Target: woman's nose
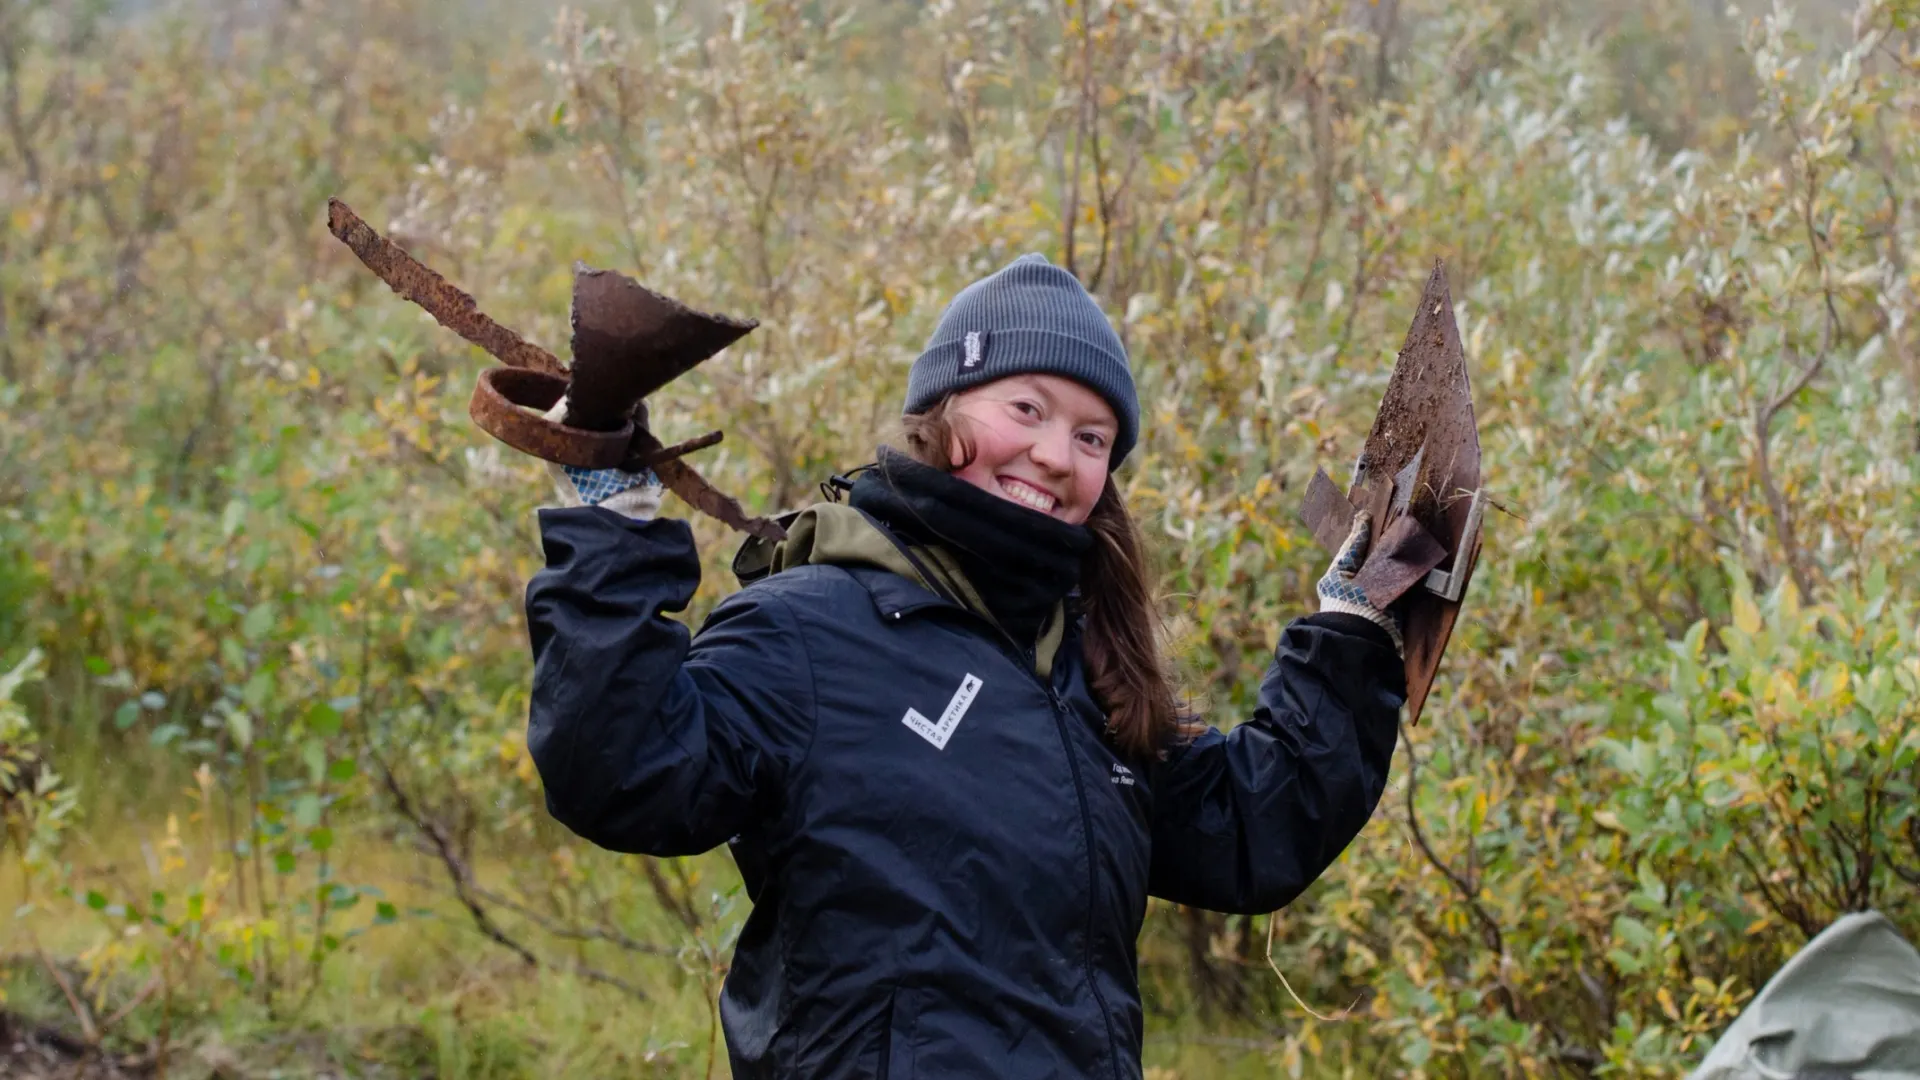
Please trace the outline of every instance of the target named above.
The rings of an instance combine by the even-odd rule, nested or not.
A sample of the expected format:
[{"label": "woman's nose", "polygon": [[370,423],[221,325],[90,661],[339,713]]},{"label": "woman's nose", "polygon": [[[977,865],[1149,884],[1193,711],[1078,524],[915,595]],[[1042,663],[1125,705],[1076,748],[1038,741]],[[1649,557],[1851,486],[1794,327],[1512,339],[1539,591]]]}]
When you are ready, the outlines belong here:
[{"label": "woman's nose", "polygon": [[1071,471],[1071,432],[1050,427],[1039,433],[1029,451],[1029,455],[1036,465],[1047,471],[1063,476]]}]

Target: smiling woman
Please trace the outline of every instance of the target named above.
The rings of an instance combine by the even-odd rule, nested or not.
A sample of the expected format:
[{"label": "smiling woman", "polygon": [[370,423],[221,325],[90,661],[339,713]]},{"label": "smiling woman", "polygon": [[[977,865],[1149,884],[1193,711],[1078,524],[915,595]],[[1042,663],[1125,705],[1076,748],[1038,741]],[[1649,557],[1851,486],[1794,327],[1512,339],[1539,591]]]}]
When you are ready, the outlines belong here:
[{"label": "smiling woman", "polygon": [[1072,524],[1084,524],[1099,498],[1108,474],[1110,450],[1118,425],[1113,408],[1093,390],[1055,374],[1011,376],[955,395],[948,408],[955,429],[948,450],[955,476],[977,487]]},{"label": "smiling woman", "polygon": [[[1011,1076],[1140,1078],[1143,1018],[1135,949],[1150,895],[1223,912],[1266,912],[1286,904],[1325,870],[1368,819],[1385,785],[1405,689],[1390,614],[1333,598],[1283,631],[1252,717],[1226,735],[1183,718],[1157,644],[1159,625],[1138,534],[1112,475],[1136,442],[1139,411],[1125,350],[1100,309],[1071,273],[1031,254],[959,293],[911,370],[899,450],[883,446],[847,497],[790,515],[785,542],[751,541],[734,564],[746,587],[717,607],[696,638],[662,613],[682,609],[698,584],[698,559],[686,524],[611,510],[619,492],[651,483],[646,474],[574,475],[560,494],[575,506],[540,514],[548,564],[528,588],[528,613],[536,663],[528,741],[555,817],[586,838],[615,850],[674,856],[728,844],[753,903],[719,1002],[736,1078]],[[1357,567],[1368,537],[1356,528],[1328,580]]]}]

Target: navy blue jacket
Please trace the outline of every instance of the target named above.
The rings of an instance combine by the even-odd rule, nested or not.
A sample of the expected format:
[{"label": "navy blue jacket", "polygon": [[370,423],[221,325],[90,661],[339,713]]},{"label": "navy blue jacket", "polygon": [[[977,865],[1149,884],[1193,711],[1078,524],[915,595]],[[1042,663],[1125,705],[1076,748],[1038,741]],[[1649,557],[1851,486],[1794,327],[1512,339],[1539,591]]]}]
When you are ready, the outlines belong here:
[{"label": "navy blue jacket", "polygon": [[1134,953],[1149,894],[1213,910],[1254,913],[1283,907],[1331,864],[1368,819],[1384,789],[1404,694],[1402,667],[1383,631],[1354,616],[1312,615],[1285,628],[1252,718],[1225,735],[1211,730],[1155,761],[1127,760],[1109,745],[1071,630],[1046,681],[982,618],[897,574],[865,566],[799,565],[754,583],[717,605],[696,638],[664,613],[684,610],[700,579],[690,528],[677,520],[634,522],[595,507],[540,512],[547,565],[530,583],[527,604],[535,663],[529,742],[554,817],[591,842],[618,851],[677,857],[729,844],[753,903],[720,1002],[735,1078],[768,1078],[1141,1077],[1142,1020]]}]

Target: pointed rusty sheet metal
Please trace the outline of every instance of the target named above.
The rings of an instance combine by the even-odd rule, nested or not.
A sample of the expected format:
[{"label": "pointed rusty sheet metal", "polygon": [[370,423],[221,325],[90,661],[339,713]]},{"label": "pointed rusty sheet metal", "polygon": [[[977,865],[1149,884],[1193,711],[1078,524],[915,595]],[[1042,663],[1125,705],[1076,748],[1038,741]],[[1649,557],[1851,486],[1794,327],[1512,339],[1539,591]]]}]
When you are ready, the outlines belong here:
[{"label": "pointed rusty sheet metal", "polygon": [[598,431],[617,429],[630,419],[636,404],[735,342],[758,325],[756,321],[697,311],[622,274],[576,263],[571,314],[573,364],[567,393],[569,426]]},{"label": "pointed rusty sheet metal", "polygon": [[[1322,472],[1310,486],[1300,514],[1322,545],[1337,547],[1355,510],[1368,511],[1377,541],[1356,579],[1375,603],[1399,601],[1404,631],[1409,723],[1418,721],[1458,616],[1465,587],[1479,550],[1478,517],[1472,510],[1481,486],[1479,442],[1465,360],[1443,265],[1437,262],[1428,280],[1344,500]],[[1452,600],[1429,587],[1435,572],[1450,579]]]}]

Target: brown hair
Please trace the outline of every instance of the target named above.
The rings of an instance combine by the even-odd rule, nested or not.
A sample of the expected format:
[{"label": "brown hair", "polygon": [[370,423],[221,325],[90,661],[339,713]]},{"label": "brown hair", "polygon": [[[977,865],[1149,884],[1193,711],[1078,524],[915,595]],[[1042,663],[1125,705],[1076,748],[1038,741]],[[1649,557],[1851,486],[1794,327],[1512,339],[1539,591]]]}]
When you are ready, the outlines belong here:
[{"label": "brown hair", "polygon": [[[1161,620],[1152,594],[1142,538],[1110,474],[1086,524],[1096,541],[1083,560],[1079,594],[1087,617],[1082,650],[1093,695],[1108,717],[1107,732],[1113,744],[1135,758],[1150,758],[1197,731],[1197,724],[1180,710],[1172,677],[1159,647]],[[956,431],[948,396],[923,413],[903,416],[900,431],[911,456],[923,463],[950,473],[956,468],[949,452],[958,434],[965,464],[975,453],[972,441]]]}]

